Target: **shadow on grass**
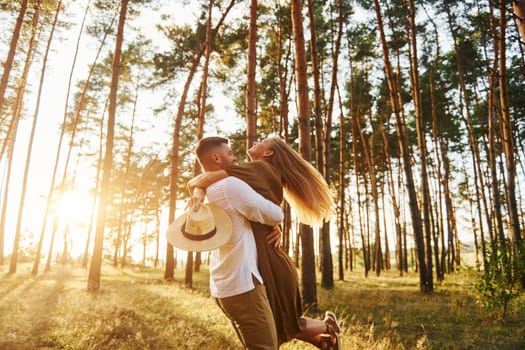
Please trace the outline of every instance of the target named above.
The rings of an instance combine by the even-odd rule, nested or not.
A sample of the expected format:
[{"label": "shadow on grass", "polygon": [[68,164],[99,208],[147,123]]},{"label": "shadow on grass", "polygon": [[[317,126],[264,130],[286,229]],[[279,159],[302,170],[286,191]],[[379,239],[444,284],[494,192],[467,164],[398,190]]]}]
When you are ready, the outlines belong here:
[{"label": "shadow on grass", "polygon": [[[47,278],[44,276],[35,277],[18,275],[2,280],[0,291],[3,296],[0,306],[0,335],[0,349],[31,349],[32,340],[40,334],[45,334],[51,332],[55,326],[52,316],[56,309],[61,307],[58,300],[63,293],[67,276],[58,276],[58,278]],[[49,346],[48,341],[40,344],[45,347]],[[6,280],[9,288],[4,288],[6,285]]]},{"label": "shadow on grass", "polygon": [[182,288],[176,283],[164,283],[153,274],[137,279],[137,272],[105,268],[101,283],[101,290],[96,293],[87,293],[87,272],[83,270],[72,273],[60,269],[37,278],[19,276],[15,279],[2,279],[0,286],[0,293],[9,290],[9,296],[4,296],[0,305],[0,349],[35,349],[39,348],[56,349],[237,349],[239,344],[228,322],[222,315],[208,293],[204,296],[203,291]]}]

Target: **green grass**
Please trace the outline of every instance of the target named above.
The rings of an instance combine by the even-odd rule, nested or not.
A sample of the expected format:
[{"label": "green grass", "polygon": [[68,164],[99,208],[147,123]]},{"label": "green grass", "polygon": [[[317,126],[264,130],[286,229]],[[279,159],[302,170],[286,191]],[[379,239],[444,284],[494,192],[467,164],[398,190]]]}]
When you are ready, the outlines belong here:
[{"label": "green grass", "polygon": [[[176,283],[166,283],[162,280],[163,270],[137,268],[120,270],[104,266],[100,291],[93,294],[86,291],[88,271],[75,267],[55,267],[53,272],[31,278],[30,269],[22,264],[15,275],[6,275],[7,267],[0,265],[0,349],[239,349],[240,345],[229,323],[209,295],[207,270],[194,274],[194,289],[184,288],[182,269],[176,271]],[[366,278],[359,272],[346,272],[345,281],[337,281],[334,290],[317,289],[320,310],[332,309],[337,312],[343,326],[342,341],[345,349],[525,349],[525,313],[523,296],[514,303],[510,315],[503,323],[480,306],[471,286],[474,281],[472,273],[448,275],[443,283],[435,285],[435,293],[430,296],[419,294],[417,274],[400,277],[392,272]],[[285,350],[304,349],[315,349],[310,345],[294,340],[280,347]],[[322,317],[322,314],[308,314],[312,317]]]}]

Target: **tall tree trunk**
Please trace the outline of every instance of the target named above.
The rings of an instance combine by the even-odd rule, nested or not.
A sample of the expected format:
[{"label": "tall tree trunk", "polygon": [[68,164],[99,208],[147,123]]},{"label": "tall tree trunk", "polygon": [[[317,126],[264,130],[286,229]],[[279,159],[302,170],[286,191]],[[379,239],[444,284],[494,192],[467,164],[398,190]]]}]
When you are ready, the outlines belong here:
[{"label": "tall tree trunk", "polygon": [[438,195],[436,211],[437,213],[437,226],[438,235],[441,239],[441,256],[439,255],[438,248],[439,246],[436,241],[434,248],[435,252],[435,259],[436,273],[438,281],[443,281],[444,277],[444,269],[442,264],[444,261],[445,248],[444,241],[444,228],[443,219],[444,217],[441,203],[442,193],[441,188],[444,187],[445,196],[447,195],[448,183],[445,184],[442,173],[442,161],[444,156],[444,146],[440,137],[441,133],[439,128],[436,104],[434,81],[435,74],[439,60],[439,43],[437,26],[435,26],[434,22],[430,19],[434,25],[436,48],[436,52],[429,73],[429,91],[431,104],[432,126],[432,136],[434,144],[435,152],[438,187]]},{"label": "tall tree trunk", "polygon": [[400,114],[400,104],[398,86],[396,83],[391,67],[387,43],[384,30],[380,5],[378,0],[374,0],[374,4],[382,48],[386,74],[392,109],[396,119],[396,126],[398,134],[398,140],[403,162],[403,167],[406,179],[406,183],[409,199],[409,205],[412,221],[415,243],[416,241],[419,268],[420,284],[420,290],[425,293],[429,293],[433,292],[433,285],[431,280],[428,280],[428,275],[425,262],[425,246],[423,229],[420,210],[419,210],[412,169],[411,168],[411,161],[406,130],[406,125]]},{"label": "tall tree trunk", "polygon": [[[115,240],[115,244],[113,258],[113,266],[118,268],[119,262],[119,251],[122,245],[122,238],[123,224],[129,213],[133,218],[133,211],[131,209],[132,204],[127,196],[129,179],[130,175],[131,159],[133,154],[134,136],[134,129],[136,113],[136,105],[138,98],[138,82],[135,90],[134,107],[131,116],[131,121],[128,139],[128,144],[124,162],[124,177],[122,180],[122,185],[120,193],[121,205],[118,217],[117,232],[117,236]],[[121,267],[124,267],[124,258],[121,261]],[[122,251],[121,257],[125,257],[125,251]]]},{"label": "tall tree trunk", "polygon": [[[467,128],[470,150],[472,155],[472,159],[474,174],[474,183],[476,195],[478,203],[480,220],[482,219],[482,215],[481,210],[484,209],[487,220],[488,229],[492,244],[493,252],[495,249],[494,229],[489,213],[489,208],[484,190],[486,186],[481,167],[481,159],[470,111],[470,95],[465,82],[463,64],[459,50],[458,43],[460,39],[455,27],[454,18],[449,7],[445,1],[444,6],[450,31],[452,35],[456,57],[456,62],[461,92],[461,96],[465,104],[465,115],[463,119]],[[498,186],[493,182],[497,180],[498,176],[495,169],[495,161],[491,157],[491,151],[488,155],[491,164],[492,182],[491,190],[493,191],[495,204],[494,207],[496,214],[497,227],[497,231],[502,231],[502,226],[501,213]],[[491,119],[489,116],[489,135],[491,126]],[[489,68],[489,87],[490,85],[490,79],[491,71]],[[498,55],[496,47],[494,56]],[[493,15],[490,16],[492,22]],[[453,250],[449,246],[449,251]],[[489,106],[491,102],[489,97]]]},{"label": "tall tree trunk", "polygon": [[0,217],[0,231],[1,235],[0,236],[2,243],[1,245],[2,249],[2,255],[0,261],[0,265],[4,265],[3,246],[5,229],[7,212],[9,200],[9,185],[11,181],[12,170],[13,156],[13,147],[8,147],[6,157],[7,155],[6,169],[5,182],[1,185],[4,189],[2,195],[2,201]]},{"label": "tall tree trunk", "polygon": [[384,240],[385,244],[384,253],[383,264],[382,268],[388,270],[392,269],[391,268],[390,257],[389,238],[388,234],[389,230],[387,224],[387,215],[385,201],[385,184],[381,182],[381,189],[380,193],[381,199],[381,205],[383,209],[383,216],[382,214],[383,222]]},{"label": "tall tree trunk", "polygon": [[[306,161],[310,161],[311,157],[309,100],[308,93],[306,58],[305,41],[303,28],[302,5],[301,0],[291,0],[291,14],[295,48],[295,65],[298,102],[299,142],[299,152]],[[316,311],[318,307],[317,298],[313,230],[311,226],[300,224],[300,233],[302,252],[302,289],[303,303],[305,308]]]},{"label": "tall tree trunk", "polygon": [[[13,117],[10,122],[6,135],[3,141],[0,153],[0,159],[2,159],[7,150],[7,174],[2,204],[2,211],[0,219],[0,265],[3,265],[4,261],[4,251],[5,231],[6,217],[8,198],[9,200],[8,191],[10,180],[14,141],[19,120],[17,118],[17,110],[16,106],[13,112]],[[10,74],[16,52],[24,17],[27,11],[28,1],[24,0],[22,2],[18,17],[14,29],[10,44],[10,48],[6,60],[3,65],[4,68],[0,82],[0,116],[3,108],[5,97],[5,92],[7,88]]]},{"label": "tall tree trunk", "polygon": [[[343,33],[343,23],[344,17],[342,0],[338,0],[337,5],[338,12],[337,23],[337,34],[334,47],[332,61],[333,59],[331,82],[329,99],[327,108],[324,137],[324,145],[323,149],[324,155],[324,164],[323,173],[329,186],[331,182],[331,156],[330,158],[332,122],[335,97],[335,93],[338,88],[338,61],[341,48],[341,44]],[[326,259],[322,266],[322,281],[321,285],[326,288],[333,288],[334,284],[333,277],[333,264],[331,250],[330,227],[330,221],[323,222],[321,233],[323,245],[323,255]]]},{"label": "tall tree trunk", "polygon": [[[323,139],[324,130],[323,121],[323,112],[322,110],[323,98],[321,90],[321,82],[319,60],[319,55],[317,47],[317,37],[314,10],[312,0],[307,0],[310,34],[310,57],[312,64],[312,72],[314,89],[313,94],[314,123],[315,145],[315,158],[319,172],[323,173],[324,169],[323,146],[324,148]],[[319,248],[319,266],[321,272],[324,264],[324,240],[323,231],[321,226],[318,244]],[[323,274],[320,281],[323,285]]]},{"label": "tall tree trunk", "polygon": [[[288,122],[289,107],[288,102],[290,93],[288,73],[288,63],[291,52],[291,45],[288,45],[286,52],[283,49],[283,45],[284,41],[282,28],[277,28],[279,37],[278,42],[279,42],[276,56],[278,61],[276,62],[279,82],[279,107],[280,129],[279,134],[287,143],[289,138],[289,120]],[[285,64],[281,63],[284,57]],[[287,43],[289,43],[289,38],[287,38]],[[286,234],[284,230],[282,234]]]},{"label": "tall tree trunk", "polygon": [[[395,89],[395,95],[397,95],[397,105],[399,109],[398,113],[394,115],[400,119],[396,119],[395,125],[399,135],[400,129],[406,135],[406,120],[402,94],[400,93],[402,84],[401,81],[402,74],[401,65],[401,55],[400,48],[396,47],[393,51],[396,58],[396,67],[395,78],[393,82]],[[406,187],[409,197],[409,202],[408,204],[411,211],[411,216],[413,215],[412,210],[410,196],[411,191],[408,188],[410,182],[408,180],[405,184],[402,174],[407,172],[405,167],[407,163],[403,155],[410,152],[403,152],[403,142],[408,145],[408,141],[402,141],[398,139],[397,147],[401,155],[401,160],[399,163],[403,168],[404,172],[398,172],[398,190]],[[405,272],[408,272],[408,250],[407,239],[406,218],[403,211],[403,216],[402,223],[403,221],[402,231],[404,252],[403,256],[405,260],[404,264],[405,268]],[[412,247],[410,250],[413,258],[414,249]],[[404,194],[399,196],[401,199],[407,196]],[[415,235],[414,238],[417,247],[417,241]],[[407,170],[411,172],[411,168]],[[421,224],[421,220],[419,220],[419,224]],[[405,139],[408,140],[408,135]],[[415,182],[411,181],[412,185]],[[414,270],[418,271],[417,268]],[[417,203],[416,199],[415,203]]]},{"label": "tall tree trunk", "polygon": [[[36,126],[37,121],[39,112],[39,108],[41,100],[41,96],[45,75],[47,63],[47,60],[52,41],[58,18],[62,5],[62,1],[59,1],[57,7],[51,30],[47,44],[45,53],[43,57],[43,61],[37,97],[35,110],[33,118],[34,118],[33,126],[32,135],[34,134],[34,129]],[[32,272],[33,275],[36,275],[38,270],[38,264],[40,260],[40,253],[42,245],[42,239],[38,243],[36,255]],[[27,154],[31,154],[32,150],[32,144],[33,140],[30,140],[31,146]]]},{"label": "tall tree trunk", "polygon": [[375,256],[371,253],[373,252],[372,248],[370,232],[371,228],[370,203],[370,197],[369,182],[367,177],[363,175],[364,199],[364,203],[363,208],[364,214],[362,214],[364,218],[364,223],[362,226],[362,234],[366,247],[366,260],[370,270],[375,270]]},{"label": "tall tree trunk", "polygon": [[512,3],[513,10],[515,15],[517,19],[517,25],[520,33],[521,39],[521,46],[525,45],[525,0],[513,0]]},{"label": "tall tree trunk", "polygon": [[[316,152],[317,167],[320,173],[322,173],[328,181],[327,173],[325,171],[326,167],[325,149],[326,145],[324,141],[325,137],[325,127],[323,124],[322,101],[321,81],[317,45],[317,37],[315,23],[315,15],[312,0],[308,0],[308,13],[310,25],[310,54],[312,65],[314,88],[314,112],[315,130]],[[328,289],[332,289],[334,284],[333,277],[333,265],[331,253],[329,222],[323,222],[320,229],[319,256],[319,264],[321,272],[321,287]],[[328,120],[326,126],[328,128]],[[332,85],[335,86],[335,81]],[[338,69],[335,67],[335,71]]]},{"label": "tall tree trunk", "polygon": [[[291,55],[291,37],[288,31],[283,30],[283,26],[279,26],[277,29],[278,41],[275,63],[277,67],[277,74],[279,81],[279,134],[287,144],[289,140],[289,123],[288,119],[289,107],[288,103],[290,92],[291,79],[289,77],[288,63]],[[290,238],[292,226],[291,210],[289,205],[285,200],[283,206],[284,218],[282,228],[283,239],[282,246],[283,250],[289,254],[292,248],[290,245],[291,238]],[[286,49],[283,48],[286,42]]]},{"label": "tall tree trunk", "polygon": [[367,277],[370,269],[368,255],[368,249],[364,235],[364,230],[362,222],[363,218],[361,200],[361,191],[360,189],[358,157],[359,154],[358,149],[358,141],[360,138],[359,129],[357,125],[359,123],[358,118],[358,112],[359,108],[356,101],[360,99],[358,99],[354,90],[353,74],[353,70],[351,66],[350,85],[350,103],[351,133],[353,161],[355,181],[355,186],[357,194],[357,198],[358,222],[359,220],[358,228],[361,237],[364,271],[365,278]]},{"label": "tall tree trunk", "polygon": [[[214,2],[210,0],[209,8],[208,21],[207,19],[205,50],[205,60],[203,70],[201,87],[201,96],[199,104],[200,110],[197,132],[197,138],[201,139],[204,134],[205,117],[207,109],[208,84],[209,70],[209,63],[212,50],[211,46],[212,36],[212,10]],[[195,252],[196,256],[194,269],[196,272],[200,271],[201,261],[201,252]],[[196,160],[195,167],[195,175],[201,172],[200,164]]]},{"label": "tall tree trunk", "polygon": [[345,213],[346,207],[345,202],[346,182],[345,178],[346,168],[346,146],[347,142],[345,138],[345,120],[343,112],[343,108],[340,108],[339,129],[340,134],[339,137],[339,210],[339,215],[338,222],[339,220],[338,233],[339,238],[338,257],[338,278],[340,281],[344,280],[344,253],[346,252],[345,245],[345,233],[348,229],[345,225]]},{"label": "tall tree trunk", "polygon": [[[90,1],[89,1],[85,8],[80,30],[77,40],[74,58],[69,76],[68,87],[68,91],[66,95],[66,100],[64,113],[55,160],[51,181],[46,201],[44,216],[41,228],[40,236],[36,252],[36,256],[32,271],[32,275],[36,275],[38,271],[42,246],[45,237],[45,233],[47,222],[55,188],[54,189],[61,151],[66,126],[69,95],[70,88],[72,84],[72,77],[79,49],[80,41],[89,7]],[[85,85],[81,100],[82,101],[86,91],[89,80],[89,77]],[[90,69],[90,76],[94,68],[94,64]],[[79,111],[81,108],[82,102],[79,102]],[[107,36],[107,31],[105,31],[104,40]],[[98,57],[100,50],[100,48],[96,56]]]},{"label": "tall tree trunk", "polygon": [[[203,137],[206,111],[207,104],[209,63],[211,52],[211,31],[212,11],[214,3],[213,0],[210,0],[208,7],[208,14],[206,30],[205,45],[205,57],[201,83],[199,89],[197,105],[198,114],[197,133],[197,140],[199,140]],[[187,254],[187,261],[185,273],[185,286],[192,289],[193,275],[193,269],[197,272],[200,270],[201,260],[201,252],[195,252],[194,267],[189,263],[193,263],[193,252],[188,251]],[[194,166],[194,175],[200,174],[202,170],[198,161],[195,161]]]},{"label": "tall tree trunk", "polygon": [[503,139],[503,145],[506,163],[506,175],[507,181],[506,194],[509,216],[510,232],[515,251],[515,257],[522,261],[517,265],[522,267],[521,271],[516,271],[519,275],[521,288],[525,290],[525,271],[522,270],[525,265],[525,247],[523,247],[517,203],[516,198],[516,163],[514,153],[514,138],[512,121],[510,113],[507,88],[508,84],[506,68],[506,26],[507,20],[505,2],[499,2],[500,15],[499,22],[500,29],[499,48],[500,46],[499,75],[500,107],[501,108]]},{"label": "tall tree trunk", "polygon": [[154,268],[157,268],[159,263],[160,242],[160,229],[161,223],[160,216],[160,212],[158,209],[155,213],[156,233],[155,249]]},{"label": "tall tree trunk", "polygon": [[426,275],[425,277],[426,287],[428,291],[433,291],[433,267],[432,244],[431,206],[430,191],[428,179],[427,164],[427,155],[426,136],[424,128],[419,79],[419,65],[417,49],[417,38],[415,16],[415,9],[414,0],[408,0],[409,7],[410,27],[410,46],[411,50],[410,59],[410,67],[412,86],[412,93],[415,111],[416,124],[416,128],[418,139],[418,148],[420,160],[422,187],[423,194],[422,198],[424,231],[425,239],[425,261],[426,265],[425,270]]},{"label": "tall tree trunk", "polygon": [[339,174],[340,194],[339,227],[338,238],[339,236],[338,259],[338,270],[339,280],[344,280],[344,256],[347,251],[347,246],[346,233],[348,230],[345,220],[345,212],[346,208],[345,203],[345,175],[346,171],[345,160],[346,160],[345,153],[345,146],[346,142],[345,137],[345,118],[343,112],[343,98],[342,100],[340,89],[337,87],[337,93],[340,113],[339,116],[340,133],[339,142],[340,147],[339,150],[339,164],[340,170]]},{"label": "tall tree trunk", "polygon": [[[2,110],[5,98],[5,92],[7,88],[10,72],[12,68],[14,59],[23,22],[24,17],[27,10],[28,0],[23,0],[20,8],[18,17],[14,28],[13,33],[10,44],[10,48],[6,59],[3,65],[3,71],[2,76],[0,82],[0,113]],[[2,158],[5,151],[5,144],[7,141],[7,137],[0,153],[0,158]]]},{"label": "tall tree trunk", "polygon": [[[365,159],[370,179],[371,191],[374,208],[373,207],[374,219],[374,268],[377,276],[380,276],[383,263],[382,256],[380,223],[379,204],[379,193],[377,183],[377,179],[374,162],[374,134],[373,127],[369,141],[365,136],[360,123],[355,117],[356,121],[355,124],[360,138]],[[366,102],[366,111],[368,111],[370,120],[370,124],[372,124],[371,109],[370,100]]]},{"label": "tall tree trunk", "polygon": [[313,108],[314,112],[315,134],[316,156],[317,168],[322,174],[324,170],[324,160],[323,153],[324,145],[323,141],[324,137],[323,112],[323,98],[321,88],[321,80],[319,62],[319,55],[317,47],[317,36],[315,22],[315,17],[313,5],[313,0],[307,0],[310,35],[310,57],[312,64],[312,73],[314,89],[313,90]]},{"label": "tall tree trunk", "polygon": [[[19,202],[18,213],[16,225],[11,258],[10,263],[9,274],[16,273],[18,258],[19,243],[20,239],[22,222],[25,203],[25,198],[27,186],[27,180],[31,158],[32,147],[36,125],[36,118],[34,118],[29,140],[24,171],[24,179],[22,183],[22,189]],[[23,108],[23,102],[25,90],[27,82],[27,78],[32,62],[36,44],[36,36],[38,21],[40,13],[40,1],[37,1],[35,8],[35,12],[33,16],[31,36],[22,75],[17,91],[17,97],[13,120],[16,120],[16,125],[18,128],[18,121],[20,120]],[[16,132],[12,134],[12,142],[11,149],[15,150]],[[10,186],[6,186],[6,192]],[[6,138],[9,139],[9,133]],[[7,202],[2,204],[6,206]]]},{"label": "tall tree trunk", "polygon": [[44,271],[47,272],[51,271],[51,264],[53,257],[54,246],[55,236],[58,229],[58,218],[55,216],[53,219],[52,231],[51,238],[49,245],[49,247],[45,266]]},{"label": "tall tree trunk", "polygon": [[[68,180],[68,177],[71,155],[75,146],[75,139],[81,123],[81,113],[84,109],[84,105],[93,75],[99,58],[105,45],[109,30],[104,30],[104,35],[99,45],[94,59],[91,65],[86,79],[72,119],[72,129],[68,144],[66,157],[64,164],[61,178],[59,188],[64,189]],[[83,258],[83,267],[87,268],[87,262],[89,249],[95,216],[97,200],[99,196],[100,184],[101,181],[100,176],[102,164],[103,136],[104,116],[108,107],[109,96],[104,105],[103,113],[101,113],[99,147],[99,156],[97,162],[97,170],[95,190],[96,195],[93,200]],[[71,68],[68,83],[68,89],[66,95],[63,120],[52,179],[48,196],[50,201],[53,194],[57,169],[61,155],[63,139],[67,125],[68,111],[68,104],[73,77],[81,38],[83,31],[81,28],[78,36],[74,59]],[[110,23],[105,29],[112,28],[118,13],[115,13]],[[85,8],[84,20],[87,15],[90,3],[89,1]],[[44,234],[45,224],[42,227],[42,235]]]},{"label": "tall tree trunk", "polygon": [[356,246],[355,241],[355,234],[354,225],[350,225],[350,222],[353,222],[353,217],[352,210],[350,207],[344,214],[344,227],[348,228],[345,234],[345,268],[349,268],[352,272],[355,265],[356,259],[356,255],[354,251],[354,247]]},{"label": "tall tree trunk", "polygon": [[[179,175],[179,159],[180,137],[180,133],[184,112],[184,108],[191,83],[198,67],[203,52],[203,49],[194,59],[184,86],[179,103],[178,110],[176,115],[173,136],[173,141],[171,153],[171,166],[170,187],[169,204],[168,223],[173,222],[175,218],[176,202],[178,191],[178,185],[177,183]],[[169,243],[167,243],[166,258],[166,263],[164,275],[164,279],[171,282],[174,278],[175,261],[173,256],[174,254],[174,247]],[[187,259],[187,265],[191,262]]]},{"label": "tall tree trunk", "polygon": [[[100,119],[99,136],[99,150],[98,155],[96,172],[95,179],[96,179],[95,183],[93,200],[91,208],[90,216],[90,220],[87,231],[87,235],[85,243],[84,252],[82,262],[82,267],[87,269],[88,258],[92,232],[95,219],[96,209],[98,203],[97,199],[100,200],[100,187],[102,167],[103,160],[102,159],[103,141],[104,117],[106,109],[105,107]],[[107,103],[104,104],[107,106]]]},{"label": "tall tree trunk", "polygon": [[[488,120],[489,148],[488,155],[491,179],[491,188],[493,205],[489,215],[488,208],[486,215],[489,226],[489,230],[491,241],[492,256],[499,254],[497,245],[501,244],[503,260],[507,261],[507,257],[504,228],[503,219],[500,186],[500,174],[497,169],[497,158],[501,151],[501,146],[498,139],[499,130],[501,130],[501,118],[498,117],[499,113],[497,106],[498,74],[498,68],[500,51],[499,40],[500,36],[498,32],[494,11],[493,4],[489,2],[489,26],[492,37],[494,54],[491,69],[488,74],[489,89],[488,106],[489,117]],[[491,215],[495,213],[495,229],[491,230],[493,220]],[[489,265],[485,273],[491,273]],[[483,180],[483,176],[480,176],[480,180]],[[484,188],[483,183],[480,187]],[[485,204],[486,208],[489,205]]]},{"label": "tall tree trunk", "polygon": [[[104,46],[107,35],[108,35],[106,30],[105,33],[97,51],[94,61],[90,68],[87,78],[82,90],[73,119],[72,131],[71,132],[68,150],[63,170],[60,186],[60,188],[65,187],[72,151],[74,147],[74,142],[80,121],[81,113],[84,107],[84,104],[90,84],[91,78],[96,67],[96,64]],[[78,36],[74,57],[70,71],[65,101],[63,123],[57,156],[57,163],[60,156],[64,127],[67,121],[69,105],[68,104],[71,91],[71,87],[73,80],[73,76],[79,51],[80,40],[84,30],[81,29]],[[84,21],[89,9],[89,3],[88,3],[85,10],[83,22]],[[116,18],[116,12],[109,26],[111,28]]]},{"label": "tall tree trunk", "polygon": [[247,83],[246,101],[247,135],[247,145],[246,149],[249,149],[257,139],[256,129],[257,117],[257,107],[256,84],[256,55],[257,33],[257,0],[250,0],[250,20],[249,29],[248,52]]},{"label": "tall tree trunk", "polygon": [[[486,255],[485,240],[482,229],[479,235],[479,243],[478,240],[477,227],[476,220],[476,216],[474,212],[474,203],[472,191],[469,186],[469,182],[467,180],[466,185],[466,192],[468,196],[469,206],[471,218],[472,227],[473,231],[475,248],[475,258],[477,270],[479,273],[481,270],[481,264],[479,260],[480,250],[481,245],[481,253],[484,264],[484,270],[488,269]],[[464,166],[463,171],[465,178],[469,177],[466,169]]]},{"label": "tall tree trunk", "polygon": [[[432,23],[435,35],[436,49],[431,68],[429,71],[429,92],[431,104],[432,128],[432,136],[434,144],[435,152],[438,187],[438,192],[436,208],[437,222],[437,233],[434,246],[435,256],[435,262],[437,279],[441,282],[444,278],[444,264],[446,251],[444,241],[444,217],[442,206],[442,197],[450,198],[448,157],[447,153],[448,147],[446,147],[438,121],[436,102],[434,78],[437,70],[437,66],[439,62],[440,51],[439,40],[439,30],[432,18],[428,16],[429,21]],[[445,175],[442,174],[442,163],[445,163]],[[448,205],[453,202],[446,200],[447,211],[448,213]],[[441,243],[441,256],[439,253],[439,240]]]},{"label": "tall tree trunk", "polygon": [[[178,186],[177,182],[179,175],[178,165],[179,161],[180,132],[184,110],[189,90],[202,56],[205,52],[205,45],[202,45],[198,53],[194,57],[181,95],[175,120],[173,135],[173,142],[171,152],[171,164],[170,187],[169,202],[168,223],[173,222],[175,217],[177,193],[178,193]],[[174,273],[175,263],[173,246],[167,242],[166,257],[166,262],[164,276],[164,280],[171,281],[174,279]],[[213,37],[223,22],[226,16],[234,5],[235,0],[232,0],[223,14],[213,31],[212,36]]]},{"label": "tall tree trunk", "polygon": [[87,287],[88,291],[98,291],[100,287],[100,279],[102,260],[104,233],[107,214],[107,207],[110,197],[110,183],[113,158],[113,152],[114,134],[117,97],[120,69],[124,27],[127,12],[128,0],[122,0],[121,4],[116,43],[113,61],[111,85],[109,99],[108,119],[106,141],[106,145],[103,170],[103,175],[101,185],[101,191],[97,221],[93,253],[88,279],[88,283]]},{"label": "tall tree trunk", "polygon": [[404,253],[402,241],[402,233],[400,221],[400,208],[398,202],[399,202],[393,175],[392,159],[390,155],[389,146],[389,142],[384,127],[384,121],[380,120],[378,124],[382,142],[383,152],[386,163],[386,174],[390,196],[392,203],[393,217],[395,226],[396,238],[396,256],[397,268],[401,277],[403,274],[403,253]]}]

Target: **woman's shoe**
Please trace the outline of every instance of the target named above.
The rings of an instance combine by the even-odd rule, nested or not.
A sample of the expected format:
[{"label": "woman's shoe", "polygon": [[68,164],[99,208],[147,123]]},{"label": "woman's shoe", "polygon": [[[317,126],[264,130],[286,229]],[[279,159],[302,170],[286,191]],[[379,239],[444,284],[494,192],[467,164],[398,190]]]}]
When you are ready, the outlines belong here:
[{"label": "woman's shoe", "polygon": [[336,338],[329,334],[322,334],[320,340],[319,349],[324,350],[340,350],[339,344]]},{"label": "woman's shoe", "polygon": [[338,350],[340,346],[340,327],[336,316],[334,312],[330,311],[326,311],[325,313],[325,317],[324,321],[326,325],[327,329],[327,332],[330,336],[332,344],[332,348],[328,349]]},{"label": "woman's shoe", "polygon": [[326,311],[325,313],[325,317],[324,321],[327,327],[327,333],[332,334],[341,332],[340,331],[340,327],[336,316],[334,312],[330,311]]}]

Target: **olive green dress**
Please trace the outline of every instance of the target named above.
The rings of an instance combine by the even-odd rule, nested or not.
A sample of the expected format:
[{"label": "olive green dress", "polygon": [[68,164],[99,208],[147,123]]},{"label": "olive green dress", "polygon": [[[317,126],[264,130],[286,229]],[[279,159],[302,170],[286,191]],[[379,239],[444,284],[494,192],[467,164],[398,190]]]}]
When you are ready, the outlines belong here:
[{"label": "olive green dress", "polygon": [[[302,330],[300,319],[302,312],[302,306],[299,288],[297,270],[290,258],[283,250],[267,243],[267,235],[274,228],[255,222],[250,222],[254,233],[257,249],[258,259],[258,267],[262,276],[276,325],[279,345],[291,339]],[[230,176],[234,176],[248,183],[253,189],[264,197],[280,205],[283,199],[283,191],[280,173],[270,164],[262,161],[254,161],[240,165],[230,165],[225,170]]]}]

